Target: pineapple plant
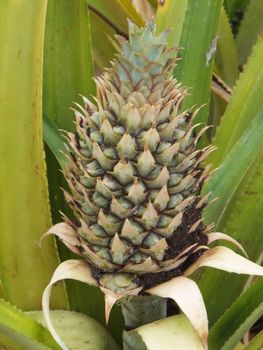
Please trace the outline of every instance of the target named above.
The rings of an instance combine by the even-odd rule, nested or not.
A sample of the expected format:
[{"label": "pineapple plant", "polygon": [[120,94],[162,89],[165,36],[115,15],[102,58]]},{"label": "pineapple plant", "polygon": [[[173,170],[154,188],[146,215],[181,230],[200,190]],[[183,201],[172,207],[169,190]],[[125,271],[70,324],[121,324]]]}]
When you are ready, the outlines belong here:
[{"label": "pineapple plant", "polygon": [[[198,141],[207,128],[196,131],[200,125],[193,121],[199,110],[192,108],[185,111],[180,108],[187,92],[171,75],[175,64],[174,49],[166,49],[167,31],[156,36],[154,23],[150,22],[143,29],[129,22],[129,41],[119,35],[121,53],[104,74],[96,79],[97,95],[93,102],[83,96],[84,107],[78,104],[75,110],[76,120],[76,133],[67,133],[69,144],[65,174],[71,193],[65,192],[65,198],[75,214],[75,221],[64,216],[64,222],[54,225],[45,235],[56,234],[70,250],[81,256],[82,260],[69,260],[62,263],[57,269],[43,295],[43,308],[48,328],[63,349],[68,349],[54,329],[49,316],[49,299],[52,285],[60,280],[68,278],[76,279],[98,287],[104,292],[106,321],[108,320],[112,306],[119,300],[124,306],[127,300],[135,300],[138,296],[151,294],[157,297],[174,299],[192,323],[203,343],[207,348],[208,323],[205,307],[197,284],[186,276],[202,266],[209,266],[232,272],[263,275],[263,269],[225,247],[209,248],[209,244],[219,239],[229,240],[245,252],[237,241],[220,232],[212,232],[212,225],[205,225],[202,221],[202,211],[208,203],[208,196],[201,196],[201,189],[209,174],[209,167],[202,167],[202,162],[214,148],[210,146],[201,149],[197,148]],[[136,307],[141,308],[143,303],[139,302]]]},{"label": "pineapple plant", "polygon": [[[261,35],[262,2],[258,0],[245,1],[247,5],[227,0],[203,0],[197,7],[195,1],[182,2],[147,0],[137,1],[114,0],[110,2],[97,0],[77,0],[73,2],[58,0],[40,0],[35,7],[30,0],[7,0],[0,3],[1,58],[0,105],[1,142],[0,199],[1,234],[0,267],[1,292],[0,309],[0,348],[25,349],[67,349],[120,349],[122,341],[125,349],[138,349],[144,347],[150,350],[191,349],[203,349],[206,342],[207,322],[209,318],[209,349],[218,350],[249,349],[263,347],[263,332],[251,340],[260,328],[263,280],[223,273],[215,269],[205,268],[192,281],[188,277],[197,267],[206,265],[242,273],[255,273],[255,265],[248,267],[246,260],[224,248],[210,249],[209,243],[223,234],[211,232],[204,226],[214,222],[216,231],[226,232],[243,244],[251,260],[260,262],[262,250],[263,205],[262,188],[262,145],[263,43]],[[53,223],[61,222],[59,209],[72,219],[53,229],[71,249],[79,248],[74,237],[79,235],[80,215],[76,212],[75,219],[67,212],[61,186],[65,187],[59,168],[64,169],[63,140],[59,128],[74,132],[73,114],[69,108],[73,100],[82,103],[80,95],[89,96],[96,95],[91,76],[98,76],[109,63],[117,47],[113,37],[116,33],[128,38],[127,16],[140,27],[150,18],[156,17],[157,32],[170,28],[167,45],[183,47],[171,57],[180,57],[172,74],[187,90],[179,106],[178,115],[189,107],[205,105],[192,121],[192,126],[199,121],[213,125],[198,144],[198,148],[206,142],[218,147],[202,164],[220,168],[202,186],[202,195],[211,192],[210,201],[217,196],[217,201],[202,208],[203,225],[208,241],[172,271],[134,273],[113,271],[96,267],[81,253],[81,260],[64,262],[57,270],[43,298],[45,317],[58,345],[44,325],[41,309],[41,295],[57,265],[73,256],[70,250],[53,237],[48,237],[40,248],[38,241],[51,225],[51,214]],[[55,288],[48,311],[49,295],[52,285],[63,278],[78,279],[101,288],[105,293],[107,317],[114,302],[118,303],[111,312],[107,331],[96,322],[105,323],[101,290],[73,281],[58,284]],[[233,7],[241,6],[244,15],[235,37],[228,22],[233,20]],[[100,106],[96,101],[95,106],[85,99],[83,117],[91,117]],[[143,288],[129,296],[124,284],[133,276],[134,288]],[[165,256],[160,261],[149,255],[158,265],[166,259],[173,241],[166,238],[168,246]],[[166,310],[167,298],[173,298],[181,311],[181,315],[168,300],[168,314]],[[122,286],[115,290],[109,280],[114,278]],[[155,197],[148,195],[159,216],[163,214],[155,205]],[[107,274],[108,281],[102,285],[101,277]],[[137,248],[148,249],[144,240]],[[69,159],[74,156],[74,149],[70,147]],[[69,163],[64,173],[71,176]],[[198,133],[198,127],[191,133],[194,139]],[[43,140],[46,145],[46,157],[43,156]],[[112,245],[110,241],[105,247],[111,252]],[[117,230],[120,240],[128,241]],[[147,208],[147,200],[138,204]],[[128,159],[136,167],[137,155],[134,160]],[[136,141],[140,134],[130,134]],[[183,220],[193,205],[183,213]],[[195,284],[197,278],[202,297]],[[93,250],[96,244],[92,242],[88,247]],[[125,333],[122,318],[121,311],[125,320]],[[175,247],[180,251],[178,238]],[[207,307],[207,318],[202,296]],[[203,339],[203,347],[197,333]],[[155,160],[157,149],[152,153]],[[198,333],[193,329],[188,316]],[[194,109],[184,113],[195,113]],[[101,207],[104,215],[109,214]],[[137,344],[140,337],[143,344]],[[69,196],[76,197],[73,191]],[[91,223],[89,229],[95,229]],[[130,261],[129,256],[124,266]]]}]

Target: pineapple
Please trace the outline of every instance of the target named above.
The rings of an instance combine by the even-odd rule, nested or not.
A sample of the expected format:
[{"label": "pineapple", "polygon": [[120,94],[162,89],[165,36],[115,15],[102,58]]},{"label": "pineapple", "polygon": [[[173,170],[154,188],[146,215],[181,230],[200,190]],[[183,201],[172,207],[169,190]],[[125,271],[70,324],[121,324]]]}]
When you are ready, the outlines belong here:
[{"label": "pineapple", "polygon": [[87,105],[76,113],[77,135],[68,134],[71,150],[65,175],[72,194],[66,192],[65,196],[77,219],[75,223],[67,222],[74,229],[79,240],[78,251],[93,267],[105,287],[113,286],[115,276],[129,273],[131,285],[146,288],[155,283],[155,279],[160,282],[182,273],[182,265],[186,266],[189,257],[199,255],[207,242],[206,227],[202,224],[201,213],[207,199],[200,196],[200,188],[208,173],[199,165],[210,150],[195,150],[200,134],[193,136],[193,121],[196,111],[188,111],[180,112],[180,107],[186,92],[171,75],[175,60],[172,56],[174,50],[165,49],[167,32],[155,36],[153,23],[142,29],[130,24],[130,42],[119,36],[122,53],[105,74],[97,79],[97,108],[85,99]]},{"label": "pineapple", "polygon": [[[118,37],[122,52],[104,74],[96,79],[97,90],[96,105],[84,97],[84,107],[77,105],[76,116],[76,134],[68,133],[69,148],[67,167],[64,171],[71,193],[65,192],[65,198],[75,214],[74,223],[64,216],[64,222],[54,226],[46,233],[56,235],[74,252],[82,256],[83,260],[72,260],[62,263],[54,275],[42,298],[48,326],[59,341],[48,315],[47,301],[52,284],[64,278],[74,278],[100,287],[105,294],[107,319],[113,304],[128,295],[138,295],[146,292],[163,297],[172,297],[169,283],[173,283],[174,299],[190,319],[205,344],[207,336],[207,319],[203,302],[196,284],[185,276],[200,266],[213,266],[227,270],[224,258],[229,262],[229,270],[239,272],[238,267],[233,268],[232,261],[245,261],[251,267],[240,272],[262,274],[262,269],[227,248],[219,247],[209,250],[208,244],[218,239],[227,239],[239,246],[232,238],[220,233],[209,233],[211,226],[206,226],[202,221],[202,212],[209,198],[200,194],[201,188],[209,173],[208,168],[203,168],[201,163],[213,148],[196,149],[199,139],[206,129],[195,131],[194,119],[198,111],[193,109],[182,111],[181,106],[187,92],[172,76],[175,61],[174,54],[175,50],[166,48],[167,31],[156,36],[154,23],[150,22],[142,29],[129,22],[129,41],[122,37]],[[200,320],[195,318],[191,309],[177,295],[186,289],[194,290],[193,309],[198,308],[203,312],[203,324],[200,329]]]}]

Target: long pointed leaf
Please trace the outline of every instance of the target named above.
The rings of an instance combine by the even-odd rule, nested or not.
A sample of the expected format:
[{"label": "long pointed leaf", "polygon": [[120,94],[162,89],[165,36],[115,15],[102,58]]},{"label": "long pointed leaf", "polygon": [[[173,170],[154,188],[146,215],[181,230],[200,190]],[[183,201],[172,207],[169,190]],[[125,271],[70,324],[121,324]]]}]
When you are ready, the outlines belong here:
[{"label": "long pointed leaf", "polygon": [[70,130],[74,129],[73,120],[73,114],[69,108],[73,106],[73,102],[82,102],[80,95],[88,95],[95,92],[95,87],[92,78],[94,73],[89,28],[89,22],[87,4],[85,0],[66,1],[64,0],[49,0],[48,4],[46,25],[45,38],[44,75],[44,113],[57,124],[58,127]]},{"label": "long pointed leaf", "polygon": [[232,87],[235,83],[236,79],[237,79],[239,74],[238,67],[238,62],[236,45],[233,36],[228,18],[225,12],[224,7],[222,7],[219,25],[218,36],[218,42],[217,49],[215,57],[215,64],[217,72],[221,77],[224,81]]},{"label": "long pointed leaf", "polygon": [[43,119],[43,129],[44,139],[46,144],[49,148],[52,153],[55,157],[61,168],[62,170],[64,166],[66,161],[66,158],[63,152],[64,151],[65,151],[64,141],[61,134],[56,125],[53,121],[46,116],[44,116]]},{"label": "long pointed leaf", "polygon": [[252,165],[255,159],[263,150],[262,138],[263,130],[263,108],[260,111],[251,123],[250,127],[246,131],[228,155],[220,167],[204,187],[204,193],[208,193],[212,191],[213,198],[219,198],[217,200],[206,208],[204,214],[205,218],[208,223],[215,222],[217,229],[223,216],[227,211],[238,187],[240,185],[248,170]]},{"label": "long pointed leaf", "polygon": [[263,279],[261,278],[256,281],[225,313],[215,324],[212,328],[209,335],[209,345],[212,350],[232,350],[239,341],[250,328],[260,317],[263,313]]},{"label": "long pointed leaf", "polygon": [[96,12],[100,16],[118,33],[124,35],[128,33],[128,24],[127,20],[128,18],[140,26],[143,26],[144,22],[133,6],[130,0],[116,0],[112,1],[98,0],[89,0],[88,2],[90,10]]},{"label": "long pointed leaf", "polygon": [[198,1],[188,1],[180,43],[181,49],[177,56],[183,59],[178,64],[175,69],[174,75],[183,85],[190,88],[190,94],[184,101],[182,108],[183,110],[192,107],[194,104],[201,105],[205,103],[206,105],[199,113],[196,120],[207,123],[208,113],[208,104],[210,96],[210,88],[212,73],[214,57],[216,46],[218,26],[222,2],[221,0],[202,0]]},{"label": "long pointed leaf", "polygon": [[[42,82],[44,26],[47,1],[10,0],[0,2],[0,35],[2,39],[0,43],[0,158],[1,165],[0,172],[0,241],[0,273],[4,297],[23,309],[39,309],[41,305],[41,296],[44,288],[50,278],[51,274],[58,262],[54,241],[50,239],[45,243],[42,250],[38,243],[41,236],[51,224],[45,165],[42,141]],[[59,286],[54,302],[54,306],[63,308],[67,305],[64,291]]]},{"label": "long pointed leaf", "polygon": [[188,0],[175,1],[173,0],[168,0],[164,2],[159,2],[156,15],[156,23],[158,32],[161,32],[167,30],[171,31],[168,37],[168,45],[172,47],[178,47],[180,43],[181,35],[183,27],[185,16],[186,11],[188,3]]},{"label": "long pointed leaf", "polygon": [[130,0],[116,0],[112,1],[98,0],[88,0],[90,16],[92,44],[95,60],[96,73],[100,74],[105,68],[109,66],[112,59],[117,50],[117,46],[115,40],[115,35],[117,34],[127,36],[128,32],[128,18],[140,26],[144,24],[143,20],[132,5]]},{"label": "long pointed leaf", "polygon": [[[251,123],[251,125],[241,138],[235,145],[219,169],[214,175],[205,187],[205,191],[213,191],[215,196],[219,196],[218,200],[210,205],[205,212],[206,221],[211,223],[215,219],[217,229],[230,235],[241,243],[247,251],[249,257],[254,261],[258,260],[261,254],[263,247],[263,219],[261,214],[263,209],[263,196],[262,191],[263,179],[262,175],[263,171],[263,147],[262,143],[263,123],[263,110],[261,110]],[[205,271],[202,275],[199,284],[204,296],[207,307],[210,323],[213,324],[240,294],[245,285],[247,277],[226,275],[218,271]],[[231,285],[230,289],[226,286]]]},{"label": "long pointed leaf", "polygon": [[44,350],[51,349],[58,350],[60,349],[52,337],[48,330],[41,325],[41,324],[34,320],[25,313],[22,312],[3,300],[0,300],[0,348],[5,345],[4,349],[27,350]]},{"label": "long pointed leaf", "polygon": [[246,66],[235,88],[231,99],[216,133],[213,144],[217,146],[217,150],[207,158],[207,162],[211,163],[214,167],[218,167],[235,143],[246,129],[262,105],[263,95],[263,68],[262,64],[263,50],[263,41],[261,38],[255,46]]},{"label": "long pointed leaf", "polygon": [[238,52],[239,60],[239,64],[244,64],[249,56],[251,52],[252,48],[256,42],[259,35],[263,33],[263,23],[262,19],[263,13],[263,2],[256,0],[250,0],[250,1],[244,15],[244,17],[241,23],[236,40]]},{"label": "long pointed leaf", "polygon": [[110,66],[110,62],[116,52],[116,45],[114,37],[118,32],[113,28],[100,16],[90,8],[89,10],[90,14],[91,34],[92,44],[92,48],[94,56],[94,62],[95,70],[97,75],[101,74],[105,68]]}]

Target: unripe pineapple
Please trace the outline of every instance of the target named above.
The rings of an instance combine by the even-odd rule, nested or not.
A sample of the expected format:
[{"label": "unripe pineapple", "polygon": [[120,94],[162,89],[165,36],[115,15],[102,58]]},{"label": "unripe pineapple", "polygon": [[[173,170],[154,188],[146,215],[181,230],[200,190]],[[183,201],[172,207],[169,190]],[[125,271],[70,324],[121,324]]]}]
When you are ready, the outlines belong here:
[{"label": "unripe pineapple", "polygon": [[68,133],[70,147],[65,175],[72,194],[65,192],[66,199],[75,214],[74,223],[65,217],[65,222],[55,225],[46,234],[55,234],[74,252],[82,256],[83,260],[68,260],[59,266],[43,296],[43,305],[48,327],[63,349],[67,349],[57,335],[50,321],[47,307],[52,284],[64,278],[74,278],[101,288],[105,295],[107,319],[113,303],[128,295],[135,295],[146,292],[163,297],[172,297],[189,318],[206,346],[208,327],[206,312],[199,289],[196,284],[185,276],[202,266],[211,266],[233,272],[263,275],[262,268],[224,247],[208,248],[208,244],[219,239],[229,240],[240,248],[240,244],[222,233],[208,233],[210,228],[202,224],[201,213],[207,202],[207,197],[201,197],[200,192],[203,183],[208,176],[208,168],[203,169],[201,163],[213,148],[196,149],[197,143],[205,128],[197,132],[193,123],[197,110],[180,111],[186,92],[171,75],[175,62],[173,49],[166,49],[167,31],[156,36],[154,23],[149,23],[144,29],[129,23],[129,41],[122,37],[118,37],[122,52],[103,75],[96,79],[97,89],[96,106],[84,97],[85,107],[78,106],[76,112],[76,134]]},{"label": "unripe pineapple", "polygon": [[77,219],[74,227],[79,239],[79,252],[92,264],[107,287],[112,283],[111,278],[118,273],[129,273],[137,286],[147,287],[154,282],[155,276],[149,281],[150,274],[158,274],[158,282],[178,274],[182,273],[181,264],[196,251],[207,242],[204,226],[201,221],[201,213],[206,200],[200,197],[200,187],[207,174],[200,165],[208,150],[196,151],[196,146],[199,136],[193,136],[193,119],[196,113],[192,111],[180,112],[180,106],[186,92],[171,75],[175,60],[172,56],[174,50],[166,49],[166,32],[156,36],[153,23],[142,29],[130,24],[130,42],[119,36],[122,53],[103,76],[97,79],[97,108],[86,100],[86,108],[76,112],[77,135],[69,134],[69,140],[72,150],[70,154],[66,176],[72,195],[66,193],[66,199],[73,210]]}]

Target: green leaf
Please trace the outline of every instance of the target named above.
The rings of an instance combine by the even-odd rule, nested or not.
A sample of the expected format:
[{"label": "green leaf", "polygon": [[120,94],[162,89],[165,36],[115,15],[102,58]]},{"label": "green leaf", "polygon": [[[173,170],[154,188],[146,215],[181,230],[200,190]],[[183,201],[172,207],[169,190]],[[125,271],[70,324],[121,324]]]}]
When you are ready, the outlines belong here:
[{"label": "green leaf", "polygon": [[250,342],[245,348],[244,346],[244,350],[262,350],[263,346],[263,331],[262,331],[256,335]]},{"label": "green leaf", "polygon": [[222,6],[219,25],[218,34],[218,38],[217,49],[215,57],[215,61],[216,71],[225,82],[232,87],[235,83],[238,77],[239,73],[238,66],[237,51],[236,46],[228,18],[224,9]]},{"label": "green leaf", "polygon": [[[216,230],[229,234],[243,245],[251,260],[255,261],[259,259],[263,249],[263,219],[262,215],[263,205],[263,195],[262,191],[263,179],[263,146],[262,142],[263,126],[263,110],[261,109],[248,128],[225,159],[221,166],[204,188],[204,192],[208,192],[212,190],[214,197],[219,196],[218,200],[212,204],[206,209],[204,214],[206,221],[210,223],[215,221],[216,225]],[[214,270],[205,270],[201,277],[199,284],[203,294],[208,312],[210,324],[213,324],[240,294],[244,287],[247,280],[247,276],[240,276],[229,274]]]},{"label": "green leaf", "polygon": [[215,137],[213,140],[213,144],[217,146],[217,150],[215,151],[208,157],[207,162],[212,164],[214,167],[218,167],[235,143],[246,129],[251,121],[262,105],[263,97],[263,67],[262,63],[263,51],[263,40],[261,39],[256,44],[245,68],[238,81],[233,93],[233,95],[230,101],[223,117],[220,125],[217,130]]},{"label": "green leaf", "polygon": [[185,15],[188,3],[188,0],[175,1],[173,0],[167,0],[163,2],[159,2],[156,14],[156,21],[157,31],[160,32],[167,30],[171,31],[168,37],[168,45],[171,47],[178,47],[179,45],[185,17]]},{"label": "green leaf", "polygon": [[44,114],[54,121],[58,127],[67,130],[74,130],[73,120],[74,116],[70,109],[73,105],[73,102],[82,102],[80,94],[87,96],[91,94],[95,93],[95,86],[92,78],[94,74],[89,27],[89,19],[86,0],[77,0],[73,1],[59,0],[49,0],[48,4],[47,13],[45,37],[44,70],[44,96],[43,100]]},{"label": "green leaf", "polygon": [[262,108],[251,122],[249,126],[240,139],[236,143],[219,168],[204,187],[203,192],[208,193],[212,191],[213,198],[220,198],[205,209],[204,216],[207,223],[215,222],[216,228],[219,226],[223,216],[228,210],[232,200],[238,188],[246,176],[249,169],[255,160],[263,151],[262,137],[263,131],[263,110]]},{"label": "green leaf", "polygon": [[[42,79],[44,26],[47,1],[12,0],[0,2],[0,34],[2,39],[0,43],[0,135],[0,191],[1,195],[0,214],[0,276],[5,299],[24,309],[39,309],[41,305],[41,295],[50,278],[53,271],[59,262],[54,241],[50,238],[40,249],[39,242],[40,238],[51,225],[46,173],[42,141]],[[63,308],[67,306],[65,290],[60,286],[53,301],[53,306]]]},{"label": "green leaf", "polygon": [[[235,43],[229,21],[225,12],[224,7],[222,7],[221,12],[218,33],[218,37],[217,50],[215,56],[215,65],[214,70],[216,74],[220,77],[231,87],[233,86],[237,79],[239,74],[238,67],[237,52]],[[211,94],[210,110],[208,124],[213,126],[213,128],[210,128],[207,133],[209,136],[209,141],[213,137],[227,106],[227,103],[220,97],[214,94]]]},{"label": "green leaf", "polygon": [[263,278],[260,278],[249,287],[225,313],[215,324],[210,331],[209,338],[209,347],[214,350],[232,350],[239,341],[250,328],[260,317],[263,313]]},{"label": "green leaf", "polygon": [[25,313],[17,309],[13,306],[3,300],[0,300],[0,348],[5,345],[4,349],[17,350],[43,350],[50,349],[59,350],[60,348],[52,337],[48,330],[41,325],[41,324],[34,320]]},{"label": "green leaf", "polygon": [[145,25],[142,19],[133,6],[130,0],[117,0],[113,1],[97,0],[89,0],[88,2],[90,11],[96,12],[100,17],[106,21],[109,25],[111,27],[119,34],[128,35],[128,24],[127,20],[128,18],[136,24],[140,26]]},{"label": "green leaf", "polygon": [[206,105],[198,114],[196,121],[207,123],[208,113],[208,104],[210,96],[210,88],[216,43],[216,38],[221,9],[222,0],[201,0],[199,1],[188,1],[182,33],[180,43],[181,50],[177,53],[181,60],[175,68],[174,75],[183,85],[189,88],[190,95],[185,98],[182,107],[183,110],[190,108],[196,104],[199,106],[205,103]]},{"label": "green leaf", "polygon": [[116,34],[127,37],[128,33],[128,18],[140,26],[143,26],[144,22],[129,0],[116,0],[112,1],[96,0],[88,0],[90,16],[91,26],[92,47],[94,53],[96,73],[100,74],[105,68],[110,66],[110,62],[118,50],[115,39]]},{"label": "green leaf", "polygon": [[244,17],[241,23],[236,40],[238,52],[239,60],[239,64],[244,64],[249,56],[252,50],[252,48],[255,44],[259,35],[263,33],[263,23],[262,19],[263,13],[263,2],[256,0],[250,0],[246,11],[245,12]]},{"label": "green leaf", "polygon": [[134,330],[124,333],[124,350],[156,350],[187,349],[204,350],[203,346],[197,334],[188,319],[183,315],[177,315],[175,316],[169,317],[140,327]]},{"label": "green leaf", "polygon": [[[80,350],[120,350],[118,346],[108,331],[95,320],[85,315],[70,311],[66,311],[56,310],[51,312],[52,322],[59,335],[67,345],[69,349]],[[37,321],[43,325],[44,325],[43,312],[29,312],[28,314]]]},{"label": "green leaf", "polygon": [[52,153],[55,157],[59,164],[62,170],[64,166],[64,165],[66,161],[66,158],[63,152],[66,151],[65,148],[64,141],[61,134],[56,125],[53,121],[46,116],[44,116],[43,119],[43,130],[44,140],[47,145]]},{"label": "green leaf", "polygon": [[90,24],[92,44],[92,48],[94,56],[94,62],[96,74],[101,74],[105,68],[110,66],[110,62],[116,53],[117,52],[115,40],[115,36],[118,32],[113,28],[112,28],[106,20],[97,13],[90,8]]}]

